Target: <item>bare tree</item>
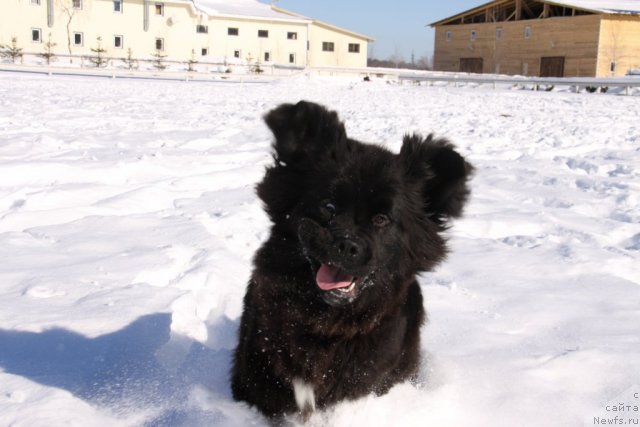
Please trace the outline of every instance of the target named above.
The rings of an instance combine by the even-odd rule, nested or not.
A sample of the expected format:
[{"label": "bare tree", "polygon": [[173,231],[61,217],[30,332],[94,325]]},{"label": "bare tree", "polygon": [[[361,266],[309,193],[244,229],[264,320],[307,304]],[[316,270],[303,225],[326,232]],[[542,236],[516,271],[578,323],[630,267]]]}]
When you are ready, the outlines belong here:
[{"label": "bare tree", "polygon": [[[72,47],[71,28],[71,24],[75,15],[77,11],[73,4],[73,0],[56,0],[56,4],[60,7],[67,18],[66,26],[67,38],[67,44],[68,50],[70,57],[72,54]],[[70,62],[74,62],[72,58],[70,58]]]},{"label": "bare tree", "polygon": [[395,68],[399,67],[401,63],[404,63],[404,58],[398,46],[394,44],[394,51],[393,53],[388,59],[395,64]]},{"label": "bare tree", "polygon": [[417,69],[426,70],[431,70],[432,68],[432,59],[429,55],[426,55],[419,57],[415,64],[415,68]]},{"label": "bare tree", "polygon": [[610,41],[611,45],[610,52],[610,61],[609,70],[612,76],[615,76],[617,70],[619,57],[619,52],[618,52],[621,40],[620,27],[616,25],[615,26],[615,22],[610,22]]},{"label": "bare tree", "polygon": [[417,70],[432,70],[432,58],[427,53],[416,60],[414,56],[414,63],[404,61],[401,56],[393,54],[387,59],[377,59],[370,56],[367,61],[367,65],[370,67],[391,68],[416,69]]}]

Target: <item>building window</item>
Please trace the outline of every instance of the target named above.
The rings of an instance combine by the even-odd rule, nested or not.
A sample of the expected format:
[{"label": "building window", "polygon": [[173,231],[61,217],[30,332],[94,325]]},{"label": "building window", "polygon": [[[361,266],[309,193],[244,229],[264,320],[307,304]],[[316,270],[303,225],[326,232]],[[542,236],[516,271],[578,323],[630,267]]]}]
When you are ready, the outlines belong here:
[{"label": "building window", "polygon": [[500,74],[500,64],[495,64],[495,69],[494,73],[496,74]]},{"label": "building window", "polygon": [[526,39],[530,39],[532,31],[530,26],[526,26],[524,29],[524,38]]},{"label": "building window", "polygon": [[470,36],[470,40],[472,41],[476,41],[477,37],[477,33],[474,29],[472,32],[471,30]]},{"label": "building window", "polygon": [[292,40],[297,40],[297,32],[287,32],[287,39]]},{"label": "building window", "polygon": [[121,35],[114,35],[114,48],[117,48],[122,49],[123,47],[123,36]]},{"label": "building window", "polygon": [[529,72],[528,68],[528,63],[523,63],[522,66],[522,74],[525,76],[527,76]]},{"label": "building window", "polygon": [[155,15],[163,16],[164,14],[164,4],[162,3],[155,3]]},{"label": "building window", "polygon": [[296,57],[295,53],[290,53],[289,56],[289,63],[291,64],[295,64],[296,62]]},{"label": "building window", "polygon": [[38,43],[42,42],[42,33],[40,28],[32,28],[31,30],[32,38],[32,42],[38,42]]},{"label": "building window", "polygon": [[614,61],[610,63],[610,72],[615,73],[616,71],[617,65],[615,61]]},{"label": "building window", "polygon": [[452,33],[451,31],[447,31],[445,34],[445,36],[446,42],[450,42],[452,39]]},{"label": "building window", "polygon": [[265,62],[269,62],[271,61],[271,57],[270,52],[265,52],[264,55],[264,60]]},{"label": "building window", "polygon": [[72,3],[72,7],[75,9],[82,9],[82,0],[73,0]]},{"label": "building window", "polygon": [[258,37],[261,38],[268,38],[268,30],[258,30]]},{"label": "building window", "polygon": [[197,25],[196,28],[196,32],[199,33],[208,33],[208,26],[202,25]]},{"label": "building window", "polygon": [[353,53],[359,53],[360,51],[360,44],[354,43],[349,43],[348,46],[348,52]]},{"label": "building window", "polygon": [[237,28],[229,27],[228,30],[228,35],[231,36],[238,36],[239,34],[239,29]]},{"label": "building window", "polygon": [[501,27],[497,27],[499,28],[496,28],[496,40],[501,40],[502,38],[503,29]]},{"label": "building window", "polygon": [[208,49],[206,48],[202,48],[201,51],[201,56],[207,56],[208,54]]},{"label": "building window", "polygon": [[113,8],[114,12],[118,13],[122,13],[123,11],[123,0],[113,0]]},{"label": "building window", "polygon": [[73,34],[73,41],[75,46],[83,46],[83,33],[81,32],[76,32],[74,33]]},{"label": "building window", "polygon": [[322,42],[322,51],[329,52],[333,52],[334,50],[334,42]]},{"label": "building window", "polygon": [[164,45],[164,39],[162,38],[156,38],[155,41],[155,49],[158,51],[164,51],[165,46]]},{"label": "building window", "polygon": [[241,56],[241,51],[239,50],[234,50],[234,58],[240,58]]}]

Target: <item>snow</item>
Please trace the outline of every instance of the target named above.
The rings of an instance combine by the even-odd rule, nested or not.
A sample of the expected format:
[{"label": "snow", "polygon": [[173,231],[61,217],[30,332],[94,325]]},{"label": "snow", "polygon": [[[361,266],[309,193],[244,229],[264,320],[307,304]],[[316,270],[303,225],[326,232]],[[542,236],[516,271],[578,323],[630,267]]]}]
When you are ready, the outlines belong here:
[{"label": "snow", "polygon": [[430,320],[423,330],[423,371],[421,385],[399,384],[388,395],[346,402],[311,418],[311,425],[352,426],[428,425],[467,426],[560,426],[594,424],[594,417],[639,417],[638,412],[611,412],[611,405],[639,405],[640,368],[640,105],[636,96],[462,87],[388,84],[376,79],[370,83],[346,79],[300,78],[262,84],[177,82],[1,73],[0,78],[0,396],[0,425],[31,426],[227,426],[268,425],[256,411],[231,399],[227,377],[252,256],[267,235],[269,224],[253,191],[270,159],[271,137],[260,116],[280,103],[308,99],[338,110],[351,136],[398,150],[405,131],[435,132],[452,140],[477,169],[467,214],[450,229],[451,256],[440,268],[420,278]]},{"label": "snow", "polygon": [[223,15],[246,16],[292,20],[299,20],[290,15],[273,10],[270,5],[264,4],[254,0],[188,0],[193,2],[196,8],[210,15]]},{"label": "snow", "polygon": [[636,0],[559,0],[555,0],[550,2],[550,3],[579,8],[587,10],[603,12],[603,13],[626,14],[640,14],[640,3]]}]

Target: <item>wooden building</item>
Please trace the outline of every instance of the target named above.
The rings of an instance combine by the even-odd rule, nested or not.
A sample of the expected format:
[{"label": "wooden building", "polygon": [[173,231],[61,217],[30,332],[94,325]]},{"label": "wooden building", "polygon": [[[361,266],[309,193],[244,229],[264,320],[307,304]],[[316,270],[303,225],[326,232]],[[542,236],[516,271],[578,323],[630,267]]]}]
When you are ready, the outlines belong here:
[{"label": "wooden building", "polygon": [[431,24],[435,31],[434,69],[440,71],[453,71],[551,77],[601,77],[626,75],[630,69],[640,69],[640,0],[496,0]]}]

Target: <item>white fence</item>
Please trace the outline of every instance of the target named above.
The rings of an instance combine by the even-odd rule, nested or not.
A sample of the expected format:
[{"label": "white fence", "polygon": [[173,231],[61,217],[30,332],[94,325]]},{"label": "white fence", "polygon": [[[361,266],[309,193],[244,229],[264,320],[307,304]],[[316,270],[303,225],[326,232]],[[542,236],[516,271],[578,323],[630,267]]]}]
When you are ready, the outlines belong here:
[{"label": "white fence", "polygon": [[121,59],[111,59],[110,67],[104,68],[88,67],[83,59],[75,60],[74,66],[63,65],[64,60],[50,66],[41,63],[13,64],[6,61],[0,64],[0,71],[17,71],[55,75],[86,75],[117,78],[149,78],[173,80],[263,82],[308,74],[324,76],[348,76],[358,78],[379,78],[403,82],[431,84],[444,83],[455,86],[472,84],[479,85],[490,85],[495,88],[499,86],[521,86],[530,87],[534,90],[548,90],[555,87],[568,87],[577,92],[586,89],[604,91],[615,88],[621,88],[626,95],[634,93],[633,88],[640,88],[640,76],[634,76],[610,78],[547,78],[480,74],[452,73],[383,68],[312,67],[305,68],[270,65],[262,65],[263,70],[259,73],[251,73],[251,64],[237,64],[199,63],[195,66],[196,72],[187,72],[184,63],[168,63],[169,67],[164,70],[154,70],[149,60],[144,62],[146,66],[133,70],[128,70],[121,63]]},{"label": "white fence", "polygon": [[149,58],[132,58],[127,63],[127,58],[102,56],[103,63],[99,67],[95,64],[90,56],[56,54],[49,65],[40,54],[30,53],[24,53],[13,62],[10,58],[0,58],[0,71],[17,71],[55,75],[82,75],[107,77],[154,78],[176,80],[245,80],[250,81],[262,76],[267,80],[278,77],[298,75],[306,70],[302,67],[274,64],[249,63],[241,60],[225,61],[173,61],[162,57],[157,60]]},{"label": "white fence", "polygon": [[535,90],[544,90],[553,87],[570,86],[577,92],[583,89],[588,88],[600,89],[607,88],[622,88],[626,94],[630,94],[632,88],[640,87],[640,76],[617,77],[607,78],[564,78],[555,77],[551,78],[493,75],[445,73],[418,73],[402,72],[398,74],[398,79],[402,82],[425,82],[429,83],[444,82],[456,86],[462,84],[492,85],[495,88],[500,85],[529,85]]}]

